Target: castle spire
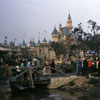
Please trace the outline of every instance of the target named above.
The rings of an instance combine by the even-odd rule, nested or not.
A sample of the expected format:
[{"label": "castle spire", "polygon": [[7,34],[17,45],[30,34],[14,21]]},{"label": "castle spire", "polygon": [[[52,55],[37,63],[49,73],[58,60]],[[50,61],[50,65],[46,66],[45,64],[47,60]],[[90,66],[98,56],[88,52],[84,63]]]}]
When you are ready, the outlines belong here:
[{"label": "castle spire", "polygon": [[40,40],[40,31],[38,34],[38,40]]},{"label": "castle spire", "polygon": [[72,23],[72,21],[70,13],[69,12],[67,23],[67,25]]},{"label": "castle spire", "polygon": [[23,39],[22,46],[26,46],[25,40],[24,41]]},{"label": "castle spire", "polygon": [[53,34],[58,34],[58,32],[55,26],[54,29],[52,33]]},{"label": "castle spire", "polygon": [[32,47],[35,47],[36,45],[33,37],[33,41],[32,39],[30,46]]},{"label": "castle spire", "polygon": [[71,19],[71,16],[69,12],[68,19]]},{"label": "castle spire", "polygon": [[46,37],[45,39],[44,37],[43,43],[47,43]]},{"label": "castle spire", "polygon": [[67,23],[67,27],[69,30],[69,34],[72,34],[72,21],[70,13],[69,12]]}]

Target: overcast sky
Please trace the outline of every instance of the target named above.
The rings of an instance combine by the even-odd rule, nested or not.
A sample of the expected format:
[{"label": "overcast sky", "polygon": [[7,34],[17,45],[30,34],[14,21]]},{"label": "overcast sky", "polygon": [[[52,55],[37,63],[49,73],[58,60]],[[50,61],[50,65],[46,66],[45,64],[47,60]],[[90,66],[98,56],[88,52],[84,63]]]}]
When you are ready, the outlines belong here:
[{"label": "overcast sky", "polygon": [[[23,34],[25,34],[25,38],[26,42],[29,42],[29,40],[34,38],[35,41],[39,40],[38,39],[38,34],[40,31],[41,42],[45,36],[49,41],[51,38],[51,33],[55,25],[58,29],[59,24],[63,24],[61,25],[65,27],[68,16],[69,12],[70,12],[72,19],[74,28],[78,23],[82,22],[84,26],[84,27],[86,30],[87,22],[90,19],[95,20],[100,26],[100,0],[0,0],[0,42],[3,42],[4,40],[4,36],[7,36],[9,41],[12,39],[17,38],[16,42],[17,44],[23,41]],[[45,31],[47,32],[44,32]]]}]

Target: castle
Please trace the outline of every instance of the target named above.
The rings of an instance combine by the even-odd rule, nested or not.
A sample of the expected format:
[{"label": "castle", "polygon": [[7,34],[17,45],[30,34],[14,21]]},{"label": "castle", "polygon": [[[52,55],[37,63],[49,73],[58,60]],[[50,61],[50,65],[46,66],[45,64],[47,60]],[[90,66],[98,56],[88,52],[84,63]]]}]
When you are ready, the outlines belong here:
[{"label": "castle", "polygon": [[[63,42],[63,43],[65,46],[67,54],[66,56],[70,56],[68,55],[72,54],[70,50],[70,46],[74,44],[75,44],[75,36],[72,31],[73,26],[72,25],[72,20],[70,14],[68,16],[67,25],[64,27],[62,27],[61,23],[59,26],[59,31],[57,31],[56,26],[54,29],[52,33],[51,32],[52,36],[52,42]],[[45,37],[44,39],[41,43],[40,40],[41,39],[38,39],[38,43],[36,44],[33,39],[33,41],[30,41],[30,45],[27,47],[29,47],[28,52],[29,50],[29,54],[28,55],[32,56],[36,56],[40,58],[46,57],[44,58],[52,59],[52,58],[56,59],[56,55],[54,49],[52,48],[51,47],[49,43],[47,41]],[[25,41],[23,41],[23,46],[25,46]]]},{"label": "castle", "polygon": [[[18,47],[22,47],[18,50],[17,50],[20,55],[22,50],[25,53],[22,55],[26,57],[27,56],[30,58],[34,57],[43,58],[50,59],[54,58],[52,59],[57,59],[56,53],[54,49],[54,48],[51,47],[50,43],[54,42],[59,43],[63,43],[64,45],[65,51],[66,49],[66,54],[64,56],[68,57],[70,56],[74,56],[72,55],[77,56],[79,53],[79,51],[77,50],[72,51],[74,50],[70,48],[73,46],[78,44],[77,43],[74,33],[73,35],[73,33],[72,29],[73,29],[71,16],[69,13],[66,26],[62,27],[62,25],[60,24],[58,29],[60,30],[55,29],[57,28],[55,27],[54,29],[52,33],[51,32],[52,38],[52,42],[48,43],[45,37],[44,39],[41,43],[40,39],[38,39],[38,43],[35,43],[34,39],[32,40],[30,40],[29,44],[26,44],[24,39],[23,37],[23,41],[22,44]],[[11,40],[11,44],[10,42],[9,47],[13,49],[12,47],[14,47],[14,44]],[[62,48],[61,49],[62,51]]]},{"label": "castle", "polygon": [[57,31],[56,26],[54,29],[52,33],[52,41],[57,42],[62,42],[60,41],[64,42],[67,42],[71,39],[70,43],[71,42],[72,45],[75,41],[74,42],[75,38],[72,32],[72,27],[73,29],[71,16],[69,13],[67,23],[65,27],[62,27],[61,23],[59,26],[59,31]]}]

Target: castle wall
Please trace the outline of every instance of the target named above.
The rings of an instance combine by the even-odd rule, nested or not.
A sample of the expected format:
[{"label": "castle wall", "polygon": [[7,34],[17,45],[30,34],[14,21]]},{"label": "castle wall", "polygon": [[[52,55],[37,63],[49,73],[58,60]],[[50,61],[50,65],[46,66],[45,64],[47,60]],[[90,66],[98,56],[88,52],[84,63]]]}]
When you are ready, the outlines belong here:
[{"label": "castle wall", "polygon": [[49,50],[50,59],[56,59],[56,55],[53,49]]}]

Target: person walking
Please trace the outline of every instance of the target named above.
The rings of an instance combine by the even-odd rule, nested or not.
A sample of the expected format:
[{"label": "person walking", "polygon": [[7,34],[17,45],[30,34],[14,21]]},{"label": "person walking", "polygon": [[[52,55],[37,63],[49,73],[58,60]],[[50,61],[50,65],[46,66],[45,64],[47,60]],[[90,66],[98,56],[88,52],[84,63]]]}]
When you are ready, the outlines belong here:
[{"label": "person walking", "polygon": [[78,77],[81,73],[82,64],[81,57],[79,57],[76,63],[76,73]]}]

